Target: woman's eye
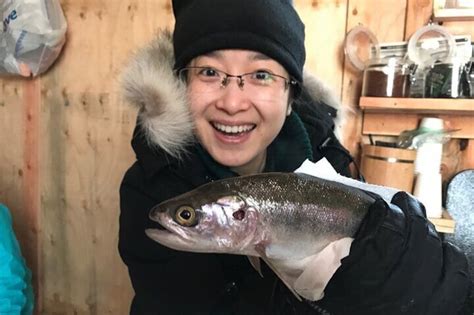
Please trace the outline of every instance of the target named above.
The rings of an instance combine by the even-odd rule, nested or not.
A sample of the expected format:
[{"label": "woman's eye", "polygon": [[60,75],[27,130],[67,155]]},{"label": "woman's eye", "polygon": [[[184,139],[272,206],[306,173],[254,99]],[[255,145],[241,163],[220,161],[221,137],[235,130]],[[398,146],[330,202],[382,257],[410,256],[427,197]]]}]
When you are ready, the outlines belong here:
[{"label": "woman's eye", "polygon": [[208,77],[212,77],[219,76],[218,72],[215,69],[211,68],[204,68],[199,71],[199,75],[205,76]]},{"label": "woman's eye", "polygon": [[274,76],[270,73],[266,71],[257,71],[253,73],[252,77],[254,80],[261,81],[272,81],[274,78]]}]

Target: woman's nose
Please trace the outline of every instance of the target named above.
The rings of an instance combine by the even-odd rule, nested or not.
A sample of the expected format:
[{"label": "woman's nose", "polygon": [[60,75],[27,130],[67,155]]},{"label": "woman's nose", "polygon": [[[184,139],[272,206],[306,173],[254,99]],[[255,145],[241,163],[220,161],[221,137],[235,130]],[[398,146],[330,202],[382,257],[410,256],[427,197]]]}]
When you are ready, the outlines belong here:
[{"label": "woman's nose", "polygon": [[245,110],[249,109],[251,105],[250,96],[245,92],[245,87],[240,84],[240,80],[237,78],[228,78],[229,82],[218,92],[222,93],[216,103],[216,107],[227,112],[228,114],[232,115]]}]

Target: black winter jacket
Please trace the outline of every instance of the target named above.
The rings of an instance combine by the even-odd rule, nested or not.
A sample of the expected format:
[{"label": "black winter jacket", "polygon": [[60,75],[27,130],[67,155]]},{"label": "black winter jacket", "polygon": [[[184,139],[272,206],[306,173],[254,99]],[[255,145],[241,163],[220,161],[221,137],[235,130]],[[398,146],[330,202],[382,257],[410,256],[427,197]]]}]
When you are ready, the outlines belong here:
[{"label": "black winter jacket", "polygon": [[[132,144],[137,156],[137,160],[124,177],[120,191],[121,201],[120,232],[120,254],[127,265],[136,294],[130,314],[259,314],[268,313],[276,283],[275,275],[265,267],[263,279],[252,267],[245,256],[187,253],[174,251],[154,242],[145,235],[145,229],[156,225],[148,217],[149,210],[158,203],[226,175],[231,176],[230,171],[210,163],[197,144],[188,148],[188,153],[183,160],[178,160],[159,150],[155,150],[148,145],[138,127],[135,132]],[[321,115],[316,109],[306,108],[300,121],[296,113],[290,116],[281,133],[270,147],[265,171],[294,171],[308,156],[317,161],[324,155],[340,173],[349,174],[348,167],[351,158],[332,133],[329,115],[325,123],[320,122]],[[292,138],[296,135],[308,132],[311,144]],[[301,112],[299,103],[293,110]],[[325,105],[320,103],[320,107],[330,109]],[[312,152],[307,153],[307,148],[312,148]]]},{"label": "black winter jacket", "polygon": [[[403,192],[394,197],[393,204],[389,205],[377,196],[351,247],[350,255],[342,260],[342,265],[333,276],[325,290],[325,297],[318,302],[298,301],[267,267],[263,269],[263,278],[252,268],[246,257],[233,255],[188,253],[171,250],[147,238],[144,232],[146,228],[157,228],[156,224],[148,219],[149,210],[156,204],[208,182],[229,175],[229,171],[211,164],[196,144],[183,161],[174,159],[162,152],[153,150],[144,142],[137,129],[133,142],[138,159],[125,175],[121,188],[120,242],[119,247],[122,258],[127,265],[136,294],[131,307],[131,314],[337,314],[394,314],[440,314],[458,314],[466,298],[469,282],[466,258],[455,246],[443,242],[431,223],[426,219],[423,207]],[[309,134],[313,149],[313,154],[318,159],[324,155],[340,172],[346,171],[350,160],[330,130],[305,123],[304,130],[317,130],[321,133]],[[276,141],[288,145],[284,151],[292,152],[288,164],[282,163],[278,158],[268,160],[266,171],[292,171],[286,165],[298,166],[307,157],[304,150],[293,142],[280,141],[287,136],[294,136],[289,130],[291,123],[287,123]],[[271,147],[273,157],[278,150]],[[302,116],[304,121],[315,121]],[[323,152],[319,147],[324,144]]]},{"label": "black winter jacket", "polygon": [[[405,194],[399,194],[390,205],[378,198],[371,208],[352,244],[350,253],[328,283],[323,300],[315,302],[297,301],[268,268],[263,268],[263,278],[252,268],[246,257],[234,255],[201,254],[180,252],[164,247],[148,238],[144,231],[148,228],[159,228],[148,216],[150,209],[156,204],[216,179],[235,175],[230,170],[215,163],[198,144],[192,142],[192,129],[182,91],[172,72],[173,56],[169,34],[165,34],[139,53],[125,73],[125,93],[128,100],[140,108],[138,122],[132,141],[137,160],[125,174],[120,190],[120,215],[119,252],[128,269],[135,293],[130,312],[134,315],[175,314],[374,314],[456,314],[467,294],[468,277],[465,257],[455,247],[443,242],[423,214],[423,207]],[[293,172],[307,158],[315,162],[325,156],[338,172],[349,176],[350,157],[334,135],[334,110],[325,104],[331,101],[317,83],[315,89],[304,88],[301,96],[293,105],[293,114],[288,117],[281,132],[268,149],[265,171]],[[306,84],[314,82],[314,78],[305,78]],[[320,95],[325,102],[318,101]]]}]

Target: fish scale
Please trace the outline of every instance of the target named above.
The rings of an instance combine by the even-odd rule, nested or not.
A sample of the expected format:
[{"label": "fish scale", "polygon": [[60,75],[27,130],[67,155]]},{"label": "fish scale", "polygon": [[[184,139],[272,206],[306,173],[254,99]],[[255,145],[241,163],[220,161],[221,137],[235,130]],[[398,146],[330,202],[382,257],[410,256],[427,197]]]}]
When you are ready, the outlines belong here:
[{"label": "fish scale", "polygon": [[[305,174],[283,173],[266,173],[257,175],[244,176],[231,179],[226,185],[227,192],[234,192],[253,202],[269,224],[287,226],[300,227],[310,231],[336,231],[342,234],[353,235],[356,231],[360,222],[373,200],[360,190],[341,184],[325,180]],[[208,185],[201,188],[206,191]]]}]

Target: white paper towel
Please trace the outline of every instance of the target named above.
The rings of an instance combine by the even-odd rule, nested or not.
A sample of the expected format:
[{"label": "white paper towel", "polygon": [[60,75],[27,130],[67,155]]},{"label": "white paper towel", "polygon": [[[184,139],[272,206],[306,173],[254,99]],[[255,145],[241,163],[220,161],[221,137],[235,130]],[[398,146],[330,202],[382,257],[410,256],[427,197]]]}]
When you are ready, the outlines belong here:
[{"label": "white paper towel", "polygon": [[327,159],[324,158],[315,163],[308,160],[305,160],[301,166],[294,172],[299,173],[305,173],[310,175],[328,180],[335,181],[346,185],[351,186],[369,191],[375,193],[379,195],[386,201],[390,203],[392,198],[399,190],[390,187],[382,186],[371,184],[361,182],[354,179],[343,176],[337,173]]},{"label": "white paper towel", "polygon": [[440,173],[419,173],[416,177],[414,191],[414,195],[425,205],[427,217],[434,218],[442,218],[442,181]]},{"label": "white paper towel", "polygon": [[439,142],[425,142],[417,149],[417,153],[415,161],[415,173],[426,173],[435,174],[440,172],[441,163],[442,157],[443,144]]}]

